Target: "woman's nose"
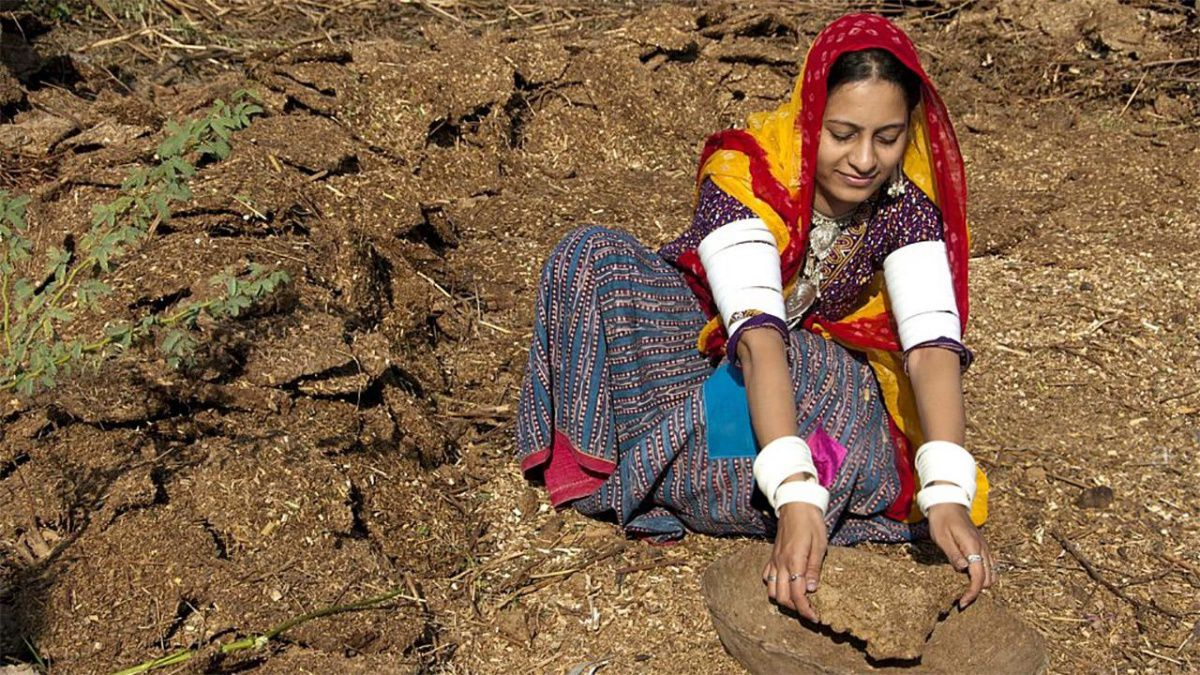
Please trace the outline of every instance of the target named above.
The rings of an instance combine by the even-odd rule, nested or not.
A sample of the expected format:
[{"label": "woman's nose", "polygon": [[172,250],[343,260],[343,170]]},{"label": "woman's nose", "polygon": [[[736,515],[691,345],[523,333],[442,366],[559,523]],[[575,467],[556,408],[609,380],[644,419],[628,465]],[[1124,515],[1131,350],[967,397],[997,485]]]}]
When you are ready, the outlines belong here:
[{"label": "woman's nose", "polygon": [[856,144],[849,157],[849,164],[859,175],[866,176],[874,173],[877,166],[877,157],[872,139],[868,137],[861,140]]}]

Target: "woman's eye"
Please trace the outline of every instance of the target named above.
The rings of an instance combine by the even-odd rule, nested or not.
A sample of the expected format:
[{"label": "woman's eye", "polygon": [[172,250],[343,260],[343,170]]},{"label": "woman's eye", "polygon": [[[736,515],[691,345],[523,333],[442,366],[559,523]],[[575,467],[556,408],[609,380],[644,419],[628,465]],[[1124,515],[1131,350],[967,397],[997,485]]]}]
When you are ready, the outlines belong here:
[{"label": "woman's eye", "polygon": [[899,137],[886,137],[878,136],[877,141],[884,145],[891,145],[897,142]]},{"label": "woman's eye", "polygon": [[853,138],[854,134],[843,135],[831,132],[831,136],[838,142],[844,142],[848,141]]}]

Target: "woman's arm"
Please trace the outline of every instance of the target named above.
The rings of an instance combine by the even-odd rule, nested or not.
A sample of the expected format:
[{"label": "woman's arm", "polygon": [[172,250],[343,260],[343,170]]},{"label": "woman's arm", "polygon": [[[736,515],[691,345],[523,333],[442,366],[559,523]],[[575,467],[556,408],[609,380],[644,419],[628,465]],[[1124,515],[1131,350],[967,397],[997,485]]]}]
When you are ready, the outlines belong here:
[{"label": "woman's arm", "polygon": [[965,443],[965,412],[962,392],[961,363],[959,354],[951,350],[938,347],[918,347],[910,352],[907,357],[908,372],[917,403],[919,415],[926,440],[942,440],[961,445]]},{"label": "woman's arm", "polygon": [[737,352],[746,388],[752,427],[760,447],[765,446],[776,438],[797,434],[796,412],[783,337],[775,330],[748,330],[738,342]]},{"label": "woman's arm", "polygon": [[[816,589],[827,544],[827,534],[821,509],[809,503],[793,502],[779,507],[779,523],[773,554],[762,574],[770,597],[780,604],[793,609],[810,621],[818,619],[805,594]],[[777,439],[797,434],[795,403],[784,340],[776,330],[751,329],[742,334],[736,348],[746,388],[752,427],[761,448]],[[788,477],[784,482],[816,479],[810,473],[797,473]]]},{"label": "woman's arm", "polygon": [[[917,347],[908,354],[907,365],[926,441],[948,441],[961,446],[965,440],[965,409],[962,392],[960,355],[954,351],[938,347]],[[956,568],[967,571],[970,576],[970,587],[960,600],[960,606],[965,607],[975,600],[983,588],[990,587],[994,581],[993,562],[985,540],[974,525],[966,508],[956,503],[943,503],[930,507],[927,514],[932,538],[946,554]],[[983,556],[979,564],[968,564],[967,556],[973,554]],[[935,480],[934,485],[947,483]]]}]

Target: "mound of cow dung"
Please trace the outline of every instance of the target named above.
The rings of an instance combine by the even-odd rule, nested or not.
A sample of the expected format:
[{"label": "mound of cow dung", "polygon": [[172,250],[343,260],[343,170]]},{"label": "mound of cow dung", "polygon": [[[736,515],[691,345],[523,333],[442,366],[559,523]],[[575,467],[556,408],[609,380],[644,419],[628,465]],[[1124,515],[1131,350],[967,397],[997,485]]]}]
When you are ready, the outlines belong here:
[{"label": "mound of cow dung", "polygon": [[750,544],[715,561],[703,576],[702,588],[715,625],[727,651],[752,673],[960,672],[971,671],[1041,672],[1046,666],[1046,653],[1041,637],[988,595],[981,597],[965,611],[952,610],[955,597],[963,591],[963,580],[947,567],[900,562],[854,549],[831,548],[824,564],[820,589],[810,596],[822,624],[807,623],[770,602],[758,575],[771,551],[769,544]]}]

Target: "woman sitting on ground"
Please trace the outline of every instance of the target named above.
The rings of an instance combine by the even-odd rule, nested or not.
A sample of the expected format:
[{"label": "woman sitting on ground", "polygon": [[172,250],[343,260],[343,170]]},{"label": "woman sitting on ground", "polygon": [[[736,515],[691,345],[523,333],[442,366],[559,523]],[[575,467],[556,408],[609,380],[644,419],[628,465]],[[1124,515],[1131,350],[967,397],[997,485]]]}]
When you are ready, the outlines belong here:
[{"label": "woman sitting on ground", "polygon": [[959,604],[966,606],[993,580],[991,555],[977,527],[986,517],[987,482],[966,450],[961,374],[972,358],[961,339],[967,316],[967,241],[964,168],[950,120],[909,39],[889,21],[872,15],[850,15],[833,22],[814,40],[789,101],[773,112],[751,116],[747,129],[722,131],[708,140],[700,163],[697,206],[690,230],[655,253],[626,234],[597,227],[575,230],[557,245],[543,269],[536,303],[534,338],[518,411],[518,457],[526,476],[544,481],[555,506],[570,505],[586,515],[615,519],[628,533],[661,542],[681,537],[686,529],[706,534],[774,536],[776,544],[762,577],[772,600],[815,619],[805,593],[816,590],[826,545],[931,538],[971,581]]}]

